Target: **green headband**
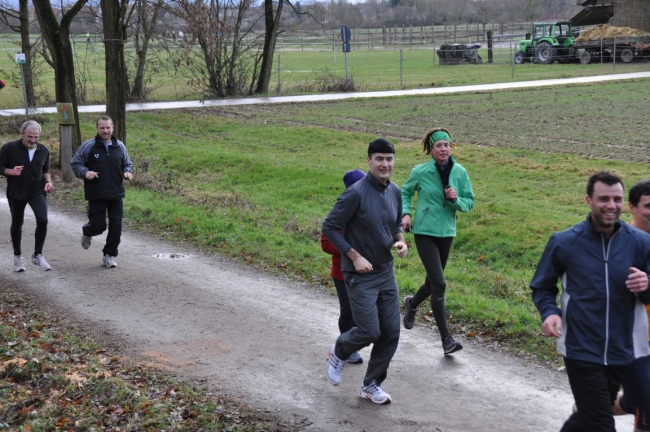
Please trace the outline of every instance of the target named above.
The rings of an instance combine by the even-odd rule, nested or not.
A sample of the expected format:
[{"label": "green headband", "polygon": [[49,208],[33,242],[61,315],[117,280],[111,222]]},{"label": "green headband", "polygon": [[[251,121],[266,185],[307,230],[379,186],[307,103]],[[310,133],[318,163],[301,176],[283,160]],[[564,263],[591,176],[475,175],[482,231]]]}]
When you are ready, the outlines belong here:
[{"label": "green headband", "polygon": [[450,143],[450,137],[448,133],[444,131],[440,130],[435,132],[430,136],[430,141],[431,145],[440,140],[444,140]]}]

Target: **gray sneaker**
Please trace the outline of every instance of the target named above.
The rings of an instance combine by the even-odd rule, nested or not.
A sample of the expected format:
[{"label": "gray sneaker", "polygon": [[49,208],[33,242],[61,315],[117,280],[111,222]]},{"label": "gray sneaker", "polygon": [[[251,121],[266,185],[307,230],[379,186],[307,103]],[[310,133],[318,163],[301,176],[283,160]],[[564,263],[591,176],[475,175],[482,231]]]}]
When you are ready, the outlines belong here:
[{"label": "gray sneaker", "polygon": [[47,271],[51,270],[51,266],[49,265],[41,253],[37,255],[32,255],[31,259],[32,263],[39,266],[42,271]]},{"label": "gray sneaker", "polygon": [[329,382],[333,385],[339,385],[341,381],[341,377],[343,369],[345,365],[345,361],[338,358],[335,353],[335,345],[332,345],[329,352],[328,365],[326,374]]},{"label": "gray sneaker", "polygon": [[446,356],[461,350],[463,348],[461,344],[454,339],[449,333],[443,338],[442,343],[444,354]]},{"label": "gray sneaker", "polygon": [[25,271],[25,268],[23,258],[20,254],[19,256],[14,256],[14,272],[21,272]]},{"label": "gray sneaker", "polygon": [[89,249],[90,245],[91,245],[92,237],[83,235],[82,234],[81,243],[82,248],[87,249]]},{"label": "gray sneaker", "polygon": [[103,261],[106,267],[108,268],[117,267],[117,264],[111,256],[107,254],[106,253],[103,257]]},{"label": "gray sneaker", "polygon": [[362,387],[360,391],[359,397],[365,399],[371,400],[373,403],[380,404],[389,404],[392,400],[389,394],[384,391],[382,387],[373,380],[370,384],[366,386],[362,383]]},{"label": "gray sneaker", "polygon": [[363,357],[357,352],[355,352],[351,354],[347,361],[347,363],[354,364],[362,364],[363,362]]}]

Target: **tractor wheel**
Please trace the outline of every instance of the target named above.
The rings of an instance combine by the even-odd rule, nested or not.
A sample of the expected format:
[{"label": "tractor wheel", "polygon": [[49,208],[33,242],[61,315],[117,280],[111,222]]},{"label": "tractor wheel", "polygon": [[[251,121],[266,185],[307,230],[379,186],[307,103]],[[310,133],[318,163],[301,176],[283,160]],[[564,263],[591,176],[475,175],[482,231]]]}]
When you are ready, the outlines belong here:
[{"label": "tractor wheel", "polygon": [[525,62],[526,58],[523,52],[519,51],[517,51],[514,56],[514,63],[518,65],[526,63]]},{"label": "tractor wheel", "polygon": [[585,65],[590,63],[592,60],[592,54],[588,51],[586,50],[581,53],[580,53],[579,57],[580,63],[585,64]]},{"label": "tractor wheel", "polygon": [[548,41],[544,41],[539,43],[536,49],[536,57],[539,63],[544,64],[548,64],[552,63],[555,59],[555,54],[556,50]]},{"label": "tractor wheel", "polygon": [[608,63],[612,61],[612,57],[611,52],[607,50],[603,50],[602,55],[602,62],[604,63]]},{"label": "tractor wheel", "polygon": [[634,54],[631,49],[627,48],[621,51],[620,57],[621,61],[625,63],[629,63],[633,60],[634,56]]}]

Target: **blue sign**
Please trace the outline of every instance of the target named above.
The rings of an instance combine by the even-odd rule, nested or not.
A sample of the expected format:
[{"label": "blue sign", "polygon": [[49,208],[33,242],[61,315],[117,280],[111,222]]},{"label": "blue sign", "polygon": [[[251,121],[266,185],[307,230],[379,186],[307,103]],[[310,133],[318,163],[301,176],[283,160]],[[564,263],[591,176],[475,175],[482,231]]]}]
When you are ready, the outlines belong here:
[{"label": "blue sign", "polygon": [[341,30],[341,34],[342,40],[344,43],[349,43],[349,42],[351,38],[351,32],[349,28],[345,26],[343,26]]}]

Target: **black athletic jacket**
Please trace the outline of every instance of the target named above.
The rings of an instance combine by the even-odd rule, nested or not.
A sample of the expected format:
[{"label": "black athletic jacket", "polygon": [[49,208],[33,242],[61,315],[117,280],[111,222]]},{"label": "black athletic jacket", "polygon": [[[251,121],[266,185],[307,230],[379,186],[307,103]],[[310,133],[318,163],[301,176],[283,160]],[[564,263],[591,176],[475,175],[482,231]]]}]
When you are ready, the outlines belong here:
[{"label": "black athletic jacket", "polygon": [[12,169],[17,166],[24,166],[20,176],[7,176],[7,185],[6,194],[8,198],[22,200],[26,201],[35,196],[42,195],[46,195],[44,188],[45,182],[42,174],[49,173],[50,163],[48,147],[38,143],[32,161],[29,161],[28,149],[24,145],[21,139],[4,144],[0,150],[0,175],[4,174],[5,169]]},{"label": "black athletic jacket", "polygon": [[[84,178],[84,188],[86,200],[102,200],[124,198],[125,192],[123,184],[123,174],[132,170],[132,163],[127,152],[126,148],[122,142],[112,137],[112,145],[108,146],[108,150],[98,134],[94,139],[88,140],[81,145],[72,160],[71,166],[77,178]],[[87,171],[94,171],[99,173],[98,178],[91,180],[85,179]]]}]

